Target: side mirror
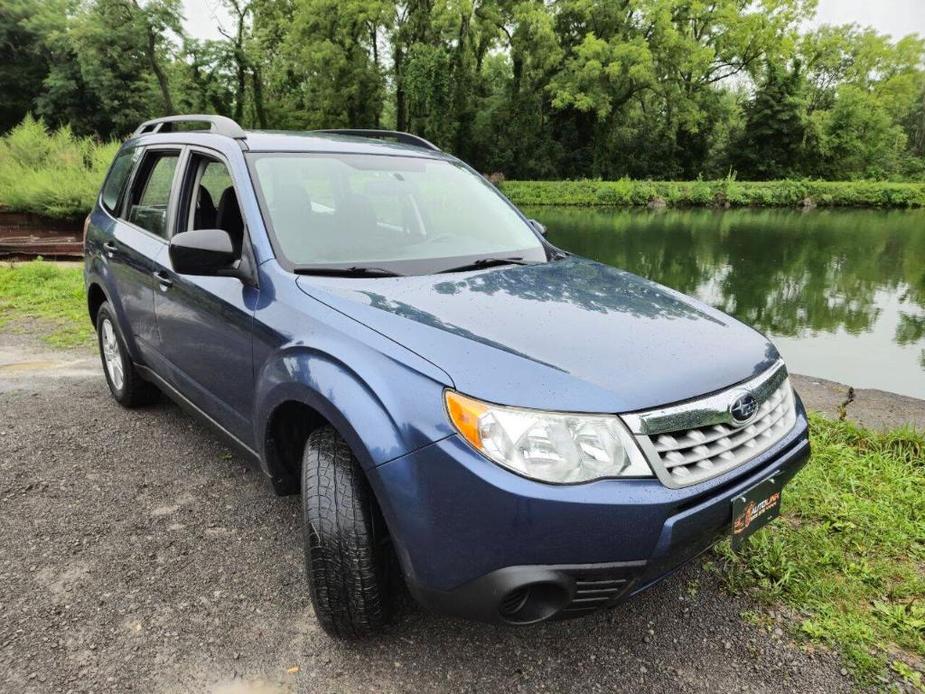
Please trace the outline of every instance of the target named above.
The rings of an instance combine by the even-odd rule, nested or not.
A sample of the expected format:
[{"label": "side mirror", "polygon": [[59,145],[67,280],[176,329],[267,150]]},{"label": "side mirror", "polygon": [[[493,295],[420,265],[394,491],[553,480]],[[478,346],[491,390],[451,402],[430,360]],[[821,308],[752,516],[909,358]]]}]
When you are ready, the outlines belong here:
[{"label": "side mirror", "polygon": [[174,270],[180,274],[214,276],[232,276],[237,275],[235,265],[238,259],[229,234],[221,229],[198,229],[175,234],[172,238],[169,247],[169,256]]},{"label": "side mirror", "polygon": [[535,219],[528,219],[530,225],[540,234],[545,237],[547,233],[547,228],[542,223]]}]

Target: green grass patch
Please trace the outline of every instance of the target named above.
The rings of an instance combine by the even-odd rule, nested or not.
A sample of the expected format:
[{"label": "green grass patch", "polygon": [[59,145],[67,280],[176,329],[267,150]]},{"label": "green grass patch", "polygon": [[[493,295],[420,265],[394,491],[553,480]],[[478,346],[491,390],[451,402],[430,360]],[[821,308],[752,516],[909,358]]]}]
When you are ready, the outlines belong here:
[{"label": "green grass patch", "polygon": [[701,206],[714,207],[798,207],[808,200],[821,207],[917,208],[925,206],[925,182],[840,181],[785,180],[762,182],[747,182],[728,178],[714,181],[695,180],[687,182],[623,180],[613,181],[587,180],[565,181],[506,181],[500,184],[501,189],[516,205],[599,206],[643,207],[655,199],[675,207]]},{"label": "green grass patch", "polygon": [[785,603],[796,617],[793,630],[796,635],[839,649],[862,681],[870,682],[888,666],[911,685],[920,684],[925,655],[925,435],[904,429],[880,435],[851,425],[812,416],[813,455],[809,464],[784,490],[782,517],[752,537],[741,554],[733,554],[727,542],[719,546],[719,569],[732,591],[746,591],[767,604]]},{"label": "green grass patch", "polygon": [[40,334],[46,342],[55,347],[72,347],[89,343],[94,332],[88,316],[81,266],[63,267],[42,261],[0,266],[0,330],[12,325],[16,329],[22,329]]},{"label": "green grass patch", "polygon": [[51,132],[46,129],[43,123],[28,117],[22,123],[0,138],[0,211],[29,212],[54,218],[75,219],[85,216],[92,209],[102,182],[119,146],[116,142],[102,143],[92,138],[77,137],[66,127]]}]

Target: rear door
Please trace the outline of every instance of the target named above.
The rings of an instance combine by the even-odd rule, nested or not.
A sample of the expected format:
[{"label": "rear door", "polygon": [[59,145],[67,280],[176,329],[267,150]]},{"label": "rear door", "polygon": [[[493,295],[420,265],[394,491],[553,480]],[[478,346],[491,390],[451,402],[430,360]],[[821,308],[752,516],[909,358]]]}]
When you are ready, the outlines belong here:
[{"label": "rear door", "polygon": [[[252,416],[254,391],[252,367],[252,328],[258,290],[236,278],[181,275],[173,270],[166,252],[158,262],[164,278],[156,291],[155,308],[160,337],[158,350],[164,367],[158,369],[177,389],[200,409],[246,445],[253,446]],[[238,254],[251,252],[234,182],[225,159],[210,150],[191,148],[185,162],[178,194],[176,233],[194,229],[221,228],[228,232]]]},{"label": "rear door", "polygon": [[134,162],[134,171],[129,186],[112,211],[117,217],[102,245],[102,256],[107,264],[124,317],[123,326],[144,362],[151,356],[159,340],[154,311],[154,297],[158,284],[155,274],[159,268],[156,260],[166,252],[171,201],[181,149],[174,147],[128,150]]}]

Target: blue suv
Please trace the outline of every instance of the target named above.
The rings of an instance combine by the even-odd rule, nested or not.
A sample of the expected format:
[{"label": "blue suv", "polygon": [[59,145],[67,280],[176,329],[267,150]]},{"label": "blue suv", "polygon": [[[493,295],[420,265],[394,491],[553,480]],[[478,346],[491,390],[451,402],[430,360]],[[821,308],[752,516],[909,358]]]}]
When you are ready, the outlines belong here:
[{"label": "blue suv", "polygon": [[234,121],[218,116],[176,116],[145,122],[119,150],[85,229],[85,274],[89,313],[96,326],[104,370],[113,398],[130,408],[165,394],[209,422],[263,469],[279,494],[301,493],[307,581],[318,620],[329,633],[349,638],[374,633],[386,624],[397,583],[404,583],[419,603],[442,612],[496,623],[523,624],[587,614],[644,590],[728,534],[735,545],[778,513],[783,485],[809,457],[807,418],[777,351],[761,334],[705,304],[621,270],[564,252],[546,241],[542,225],[525,217],[483,177],[420,137],[391,131],[244,132]]}]

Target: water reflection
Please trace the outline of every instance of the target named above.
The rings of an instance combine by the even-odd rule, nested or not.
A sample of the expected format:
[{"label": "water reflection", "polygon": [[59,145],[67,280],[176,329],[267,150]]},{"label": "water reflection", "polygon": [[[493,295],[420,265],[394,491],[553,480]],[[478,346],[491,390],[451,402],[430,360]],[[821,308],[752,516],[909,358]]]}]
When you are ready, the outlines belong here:
[{"label": "water reflection", "polygon": [[535,207],[527,212],[547,225],[553,242],[569,250],[639,274],[700,298],[773,336],[795,371],[843,381],[857,386],[874,387],[925,397],[925,212],[735,210],[722,212],[706,210],[647,212]]},{"label": "water reflection", "polygon": [[685,318],[720,323],[715,318],[669,294],[662,289],[622,270],[570,258],[560,262],[537,265],[527,269],[511,266],[505,270],[473,275],[457,280],[440,281],[432,288],[439,294],[445,295],[474,292],[490,295],[503,292],[510,296],[529,301],[568,303],[589,311],[604,313],[615,311],[643,318]]}]

